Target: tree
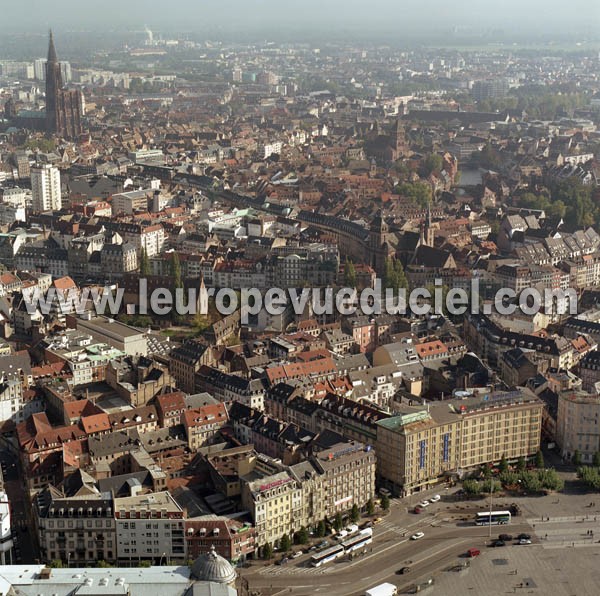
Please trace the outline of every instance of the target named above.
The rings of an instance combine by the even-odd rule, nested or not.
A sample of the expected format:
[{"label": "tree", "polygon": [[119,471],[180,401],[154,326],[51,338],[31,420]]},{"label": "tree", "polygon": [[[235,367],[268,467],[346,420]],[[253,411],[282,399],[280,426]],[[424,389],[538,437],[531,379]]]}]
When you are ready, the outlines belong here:
[{"label": "tree", "polygon": [[577,470],[577,474],[580,479],[587,485],[591,488],[595,490],[600,490],[600,468],[596,467],[582,466]]},{"label": "tree", "polygon": [[524,471],[526,468],[526,461],[524,457],[522,456],[518,458],[517,465],[517,470],[520,471]]},{"label": "tree", "polygon": [[464,480],[462,485],[464,490],[466,494],[474,496],[481,494],[481,485],[477,480],[471,479]]},{"label": "tree", "polygon": [[335,516],[333,524],[333,528],[337,531],[340,531],[343,527],[343,520],[340,512],[337,512]]},{"label": "tree", "polygon": [[271,545],[270,543],[266,543],[263,548],[262,555],[263,559],[267,560],[273,557],[273,550]]},{"label": "tree", "polygon": [[539,492],[542,488],[542,483],[537,473],[529,471],[526,471],[521,474],[520,479],[522,488],[526,491],[532,493]]},{"label": "tree", "polygon": [[581,453],[579,450],[575,450],[572,457],[572,463],[576,466],[580,466],[582,462],[582,458]]},{"label": "tree", "polygon": [[433,196],[432,189],[429,183],[420,181],[416,182],[406,182],[396,187],[395,192],[400,195],[407,198],[414,204],[424,209],[431,203]]},{"label": "tree", "polygon": [[481,466],[480,471],[480,475],[485,479],[489,478],[491,475],[491,469],[489,465],[485,464]]},{"label": "tree", "polygon": [[499,478],[500,481],[504,487],[511,487],[517,484],[519,477],[518,473],[508,470],[500,473]]},{"label": "tree", "polygon": [[99,568],[110,568],[113,566],[104,560],[99,560],[101,561],[98,561],[96,566]]},{"label": "tree", "polygon": [[[184,287],[182,277],[180,261],[179,256],[177,252],[173,252],[171,256],[170,265],[170,273],[171,275],[174,293],[179,289]],[[179,315],[177,312],[176,308],[172,308],[172,321],[179,321]]]},{"label": "tree", "polygon": [[386,259],[383,281],[383,285],[384,289],[392,289],[395,294],[401,289],[408,289],[408,282],[401,261],[397,259]]},{"label": "tree", "polygon": [[438,154],[434,154],[430,153],[424,159],[419,170],[419,175],[424,178],[426,178],[432,174],[439,174],[443,167],[443,158]]},{"label": "tree", "polygon": [[367,514],[370,516],[374,514],[375,512],[375,506],[373,500],[374,499],[369,499],[369,500],[367,503]]},{"label": "tree", "polygon": [[305,544],[308,542],[309,536],[307,529],[303,526],[296,534],[295,536],[295,540],[297,544]]},{"label": "tree", "polygon": [[356,288],[357,283],[357,279],[356,270],[352,262],[347,259],[344,268],[344,286],[351,288]]},{"label": "tree", "polygon": [[281,537],[280,542],[280,548],[283,553],[288,552],[292,546],[290,538],[288,535],[289,534],[285,534]]},{"label": "tree", "polygon": [[61,568],[64,566],[62,560],[58,559],[53,559],[50,563],[50,567],[55,568]]},{"label": "tree", "polygon": [[150,276],[150,265],[146,250],[142,246],[140,257],[140,277],[144,278]]},{"label": "tree", "polygon": [[538,476],[542,485],[542,488],[549,490],[556,491],[561,491],[564,487],[564,481],[558,474],[555,469],[544,469],[538,471]]},{"label": "tree", "polygon": [[173,280],[173,286],[176,288],[183,287],[182,277],[181,270],[181,266],[179,256],[177,252],[173,252],[171,256],[170,263],[170,275]]},{"label": "tree", "polygon": [[598,451],[594,453],[593,460],[593,465],[596,467],[600,467],[600,451]]},{"label": "tree", "polygon": [[407,289],[409,284],[408,283],[402,263],[399,259],[394,259],[394,270],[395,278],[397,289]]},{"label": "tree", "polygon": [[504,472],[508,471],[508,462],[504,454],[503,454],[500,461],[498,466],[500,473],[504,473]]},{"label": "tree", "polygon": [[499,491],[502,487],[501,482],[494,479],[490,478],[485,480],[481,483],[481,488],[483,492],[490,493],[494,493]]},{"label": "tree", "polygon": [[390,500],[388,496],[386,495],[382,495],[381,498],[381,505],[382,509],[386,511],[389,509],[390,505]]},{"label": "tree", "polygon": [[351,511],[350,516],[351,521],[355,523],[356,522],[360,519],[360,512],[357,504],[355,502],[352,507]]},{"label": "tree", "polygon": [[325,536],[326,534],[326,525],[325,523],[322,519],[318,524],[317,526],[316,535],[321,538]]},{"label": "tree", "polygon": [[536,468],[541,469],[545,467],[545,464],[543,455],[541,450],[538,450],[535,457],[535,464]]}]

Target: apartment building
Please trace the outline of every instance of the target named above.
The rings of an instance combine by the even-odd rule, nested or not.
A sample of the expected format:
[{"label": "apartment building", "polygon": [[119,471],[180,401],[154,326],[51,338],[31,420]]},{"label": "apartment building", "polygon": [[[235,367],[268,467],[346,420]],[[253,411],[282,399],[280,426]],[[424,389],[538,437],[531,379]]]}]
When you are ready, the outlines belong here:
[{"label": "apartment building", "polygon": [[186,555],[185,544],[185,513],[168,491],[115,498],[114,503],[116,530],[117,555],[120,562],[148,560],[158,564],[176,560],[183,561]]},{"label": "apartment building", "polygon": [[34,211],[43,212],[56,210],[60,210],[62,205],[60,173],[58,169],[48,164],[43,164],[31,168],[32,202],[32,207]]},{"label": "apartment building", "polygon": [[347,511],[356,505],[360,508],[364,507],[373,496],[375,489],[376,458],[374,450],[371,445],[366,445],[354,442],[341,442],[322,450],[310,459],[319,476],[324,488],[321,501],[326,517],[331,518],[337,513]]},{"label": "apartment building", "polygon": [[183,414],[182,419],[187,435],[189,448],[195,451],[200,448],[213,442],[215,436],[218,432],[228,421],[228,415],[224,404],[220,403],[216,404],[211,404],[195,409],[186,410]]},{"label": "apartment building", "polygon": [[212,363],[212,350],[206,344],[192,340],[184,343],[170,352],[170,359],[169,368],[172,375],[176,380],[178,388],[187,393],[193,393],[195,389],[195,376],[202,365],[208,365]]},{"label": "apartment building", "polygon": [[249,511],[255,524],[257,546],[261,547],[268,543],[272,544],[286,534],[290,536],[302,527],[303,521],[301,514],[303,507],[303,493],[300,483],[287,471],[282,471],[247,482],[242,485],[242,502],[243,508]]},{"label": "apartment building", "polygon": [[417,408],[406,406],[403,414],[377,421],[377,473],[381,483],[397,494],[405,495],[422,490],[440,481],[443,477],[465,470],[472,469],[486,463],[497,462],[504,456],[510,461],[533,456],[540,447],[543,403],[535,394],[526,388],[513,391],[491,393],[486,391],[466,398],[436,402]]},{"label": "apartment building", "polygon": [[254,554],[256,548],[255,537],[255,531],[251,524],[224,517],[218,517],[213,514],[185,520],[187,552],[188,559],[194,559],[210,551],[213,547],[220,556],[232,562],[243,560]]},{"label": "apartment building", "polygon": [[69,565],[96,565],[98,561],[112,562],[116,560],[116,545],[115,522],[113,511],[113,502],[110,493],[99,493],[96,489],[87,487],[72,496],[66,496],[62,490],[50,486],[39,493],[35,501],[34,513],[40,547],[41,559],[46,562],[60,560]]},{"label": "apartment building", "polygon": [[[356,504],[360,508],[364,507],[375,493],[375,474],[376,462],[375,453],[371,446],[352,441],[344,441],[340,435],[338,441],[323,447],[316,441],[313,445],[314,455],[293,465],[286,466],[279,460],[260,454],[254,458],[252,472],[242,477],[242,505],[250,511],[256,528],[256,545],[260,547],[278,540],[285,534],[291,535],[302,527],[312,527],[325,518],[332,520],[336,514],[348,511]],[[334,438],[336,434],[328,433],[329,439]]]},{"label": "apartment building", "polygon": [[556,426],[556,440],[561,450],[563,457],[572,458],[577,450],[581,456],[582,463],[592,463],[595,453],[600,452],[600,431],[599,427],[600,413],[600,394],[583,391],[569,390],[559,393]]},{"label": "apartment building", "polygon": [[247,379],[240,376],[229,374],[207,366],[202,366],[196,376],[195,387],[196,391],[201,391],[208,392],[221,402],[227,402],[236,401],[244,404],[254,409],[264,410],[265,384],[264,379]]}]

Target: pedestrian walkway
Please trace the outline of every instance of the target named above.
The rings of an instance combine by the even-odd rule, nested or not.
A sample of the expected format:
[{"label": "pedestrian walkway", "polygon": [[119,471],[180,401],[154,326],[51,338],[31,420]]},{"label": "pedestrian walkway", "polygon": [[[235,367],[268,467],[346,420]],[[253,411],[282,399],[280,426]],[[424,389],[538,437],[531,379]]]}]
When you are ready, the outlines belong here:
[{"label": "pedestrian walkway", "polygon": [[[396,525],[391,521],[384,520],[378,524],[378,529],[387,531],[395,533],[399,535],[404,535],[408,532],[408,528],[404,527],[400,527]],[[381,530],[380,533],[384,533]]]}]

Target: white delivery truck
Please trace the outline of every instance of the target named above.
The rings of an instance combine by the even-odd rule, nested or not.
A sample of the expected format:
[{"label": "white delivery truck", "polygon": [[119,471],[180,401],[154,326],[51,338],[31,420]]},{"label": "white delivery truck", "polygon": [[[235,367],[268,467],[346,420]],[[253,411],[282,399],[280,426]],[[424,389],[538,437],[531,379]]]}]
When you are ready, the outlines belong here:
[{"label": "white delivery truck", "polygon": [[394,584],[388,583],[384,583],[370,589],[366,591],[366,596],[396,596],[398,593],[397,588]]}]

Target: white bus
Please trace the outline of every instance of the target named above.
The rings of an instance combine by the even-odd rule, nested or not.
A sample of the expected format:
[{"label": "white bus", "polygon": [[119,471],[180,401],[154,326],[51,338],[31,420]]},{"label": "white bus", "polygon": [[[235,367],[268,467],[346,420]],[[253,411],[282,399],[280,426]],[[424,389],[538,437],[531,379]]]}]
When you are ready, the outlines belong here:
[{"label": "white bus", "polygon": [[342,543],[334,546],[330,547],[316,553],[311,556],[311,565],[314,567],[319,567],[324,564],[328,563],[344,555],[345,552]]},{"label": "white bus", "polygon": [[495,511],[489,512],[481,512],[477,513],[475,521],[476,525],[503,525],[511,523],[511,515],[510,511]]},{"label": "white bus", "polygon": [[342,542],[341,544],[347,554],[348,553],[359,550],[372,543],[372,528],[368,528],[363,530],[357,535],[351,537]]}]

